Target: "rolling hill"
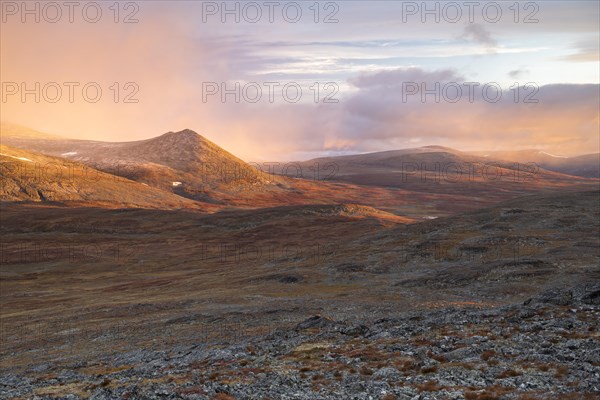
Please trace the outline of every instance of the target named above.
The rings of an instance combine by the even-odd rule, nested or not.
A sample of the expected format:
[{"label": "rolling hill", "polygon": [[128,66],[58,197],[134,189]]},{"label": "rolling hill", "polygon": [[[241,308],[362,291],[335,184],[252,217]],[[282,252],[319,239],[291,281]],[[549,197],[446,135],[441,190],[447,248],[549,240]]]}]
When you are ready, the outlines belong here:
[{"label": "rolling hill", "polygon": [[501,158],[502,154],[495,157],[474,154],[440,146],[427,146],[419,148],[397,150],[363,154],[320,158],[297,163],[307,169],[317,165],[329,168],[333,165],[336,172],[328,180],[365,185],[400,188],[412,191],[445,194],[471,193],[475,196],[514,191],[522,194],[537,190],[587,186],[591,188],[598,184],[598,180],[548,170],[526,157],[513,160]]},{"label": "rolling hill", "polygon": [[571,157],[550,154],[546,152],[537,150],[522,150],[518,151],[505,151],[477,152],[478,155],[524,163],[532,162],[547,170],[577,176],[591,178],[600,178],[600,153],[595,153]]}]

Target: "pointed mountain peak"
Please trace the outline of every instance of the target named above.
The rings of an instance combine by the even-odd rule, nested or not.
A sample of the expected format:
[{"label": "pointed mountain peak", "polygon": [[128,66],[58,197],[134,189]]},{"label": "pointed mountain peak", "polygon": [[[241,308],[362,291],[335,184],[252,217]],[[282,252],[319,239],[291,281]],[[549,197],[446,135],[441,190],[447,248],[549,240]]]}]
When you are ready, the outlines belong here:
[{"label": "pointed mountain peak", "polygon": [[216,147],[216,145],[201,135],[190,129],[185,129],[180,131],[174,132],[171,131],[155,138],[149,139],[149,142],[178,148],[189,147],[195,148],[200,147]]},{"label": "pointed mountain peak", "polygon": [[201,164],[206,164],[211,163],[215,165],[222,166],[231,163],[238,165],[242,168],[245,164],[243,161],[237,158],[216,144],[197,133],[189,129],[185,129],[177,132],[169,132],[154,138],[137,142],[131,142],[127,149],[129,158],[134,154],[136,158],[157,163],[181,170],[190,170],[192,163],[196,167]]},{"label": "pointed mountain peak", "polygon": [[171,132],[169,133],[174,133],[175,135],[182,136],[190,136],[192,137],[197,136],[201,136],[196,132],[190,129],[187,129],[187,128],[177,132]]},{"label": "pointed mountain peak", "polygon": [[203,136],[190,129],[183,129],[183,130],[175,132],[171,131],[164,134],[158,137],[159,138],[168,138],[189,139],[196,139],[200,138],[206,140]]}]

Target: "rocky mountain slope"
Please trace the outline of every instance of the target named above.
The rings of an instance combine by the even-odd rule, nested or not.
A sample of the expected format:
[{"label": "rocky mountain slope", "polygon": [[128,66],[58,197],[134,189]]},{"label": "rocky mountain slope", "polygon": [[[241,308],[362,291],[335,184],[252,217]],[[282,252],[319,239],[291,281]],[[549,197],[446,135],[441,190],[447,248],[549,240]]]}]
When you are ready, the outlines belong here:
[{"label": "rocky mountain slope", "polygon": [[100,170],[197,200],[218,201],[220,193],[237,193],[241,191],[249,191],[260,190],[273,184],[265,174],[232,155],[200,135],[190,130],[184,130],[179,132],[170,132],[152,139],[130,142],[105,142],[78,140],[62,140],[14,137],[9,133],[3,136],[3,143],[79,162]]},{"label": "rocky mountain slope", "polygon": [[209,211],[215,211],[217,207],[196,202],[156,188],[118,176],[97,170],[84,164],[1,145],[0,150],[0,200],[5,201],[59,202],[71,205],[82,205],[113,208],[126,207],[157,208],[162,209],[185,208]]},{"label": "rocky mountain slope", "polygon": [[[231,331],[215,340],[206,339],[194,345],[179,345],[168,351],[149,349],[126,352],[92,364],[81,362],[63,370],[40,365],[44,378],[36,379],[9,374],[0,378],[0,387],[6,395],[17,400],[33,394],[43,398],[86,397],[99,400],[120,398],[241,400],[260,399],[350,399],[413,400],[462,399],[473,400],[496,399],[596,399],[600,388],[600,358],[597,351],[600,286],[596,284],[545,293],[527,302],[493,309],[459,304],[433,310],[418,310],[374,320],[365,315],[358,315],[350,321],[317,315],[257,337],[245,337],[243,332]],[[108,337],[118,337],[119,333],[107,333]]]}]

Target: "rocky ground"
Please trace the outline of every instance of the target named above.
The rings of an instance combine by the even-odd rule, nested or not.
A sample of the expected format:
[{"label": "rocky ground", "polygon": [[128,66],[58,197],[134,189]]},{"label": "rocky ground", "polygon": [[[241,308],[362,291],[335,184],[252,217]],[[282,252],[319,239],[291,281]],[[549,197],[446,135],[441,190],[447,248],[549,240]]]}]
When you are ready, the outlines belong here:
[{"label": "rocky ground", "polygon": [[594,283],[573,288],[548,290],[522,304],[491,308],[472,307],[464,303],[431,310],[413,311],[375,320],[359,315],[350,320],[339,321],[333,316],[314,316],[290,328],[278,329],[264,336],[211,341],[192,345],[176,345],[168,351],[138,350],[76,363],[58,368],[47,364],[31,366],[27,371],[3,374],[0,383],[0,398],[76,399],[80,398],[103,399],[406,399],[600,399],[600,283]]},{"label": "rocky ground", "polygon": [[84,207],[64,209],[56,205],[3,204],[0,247],[0,398],[15,399],[111,399],[184,398],[209,399],[492,399],[540,399],[599,398],[598,320],[600,285],[600,226],[599,191],[574,193],[550,193],[516,199],[473,212],[410,224],[398,217],[362,206],[292,206],[258,210],[233,210],[210,215],[185,211],[109,209]]}]

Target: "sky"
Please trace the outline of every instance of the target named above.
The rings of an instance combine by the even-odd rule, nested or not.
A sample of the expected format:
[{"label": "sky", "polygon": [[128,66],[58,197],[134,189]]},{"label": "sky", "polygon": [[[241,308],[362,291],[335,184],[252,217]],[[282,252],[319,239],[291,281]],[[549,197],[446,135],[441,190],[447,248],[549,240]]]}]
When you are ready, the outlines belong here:
[{"label": "sky", "polygon": [[71,9],[62,2],[15,2],[2,0],[0,33],[1,119],[41,131],[81,139],[132,141],[190,128],[247,161],[300,160],[319,156],[358,153],[438,144],[464,150],[494,150],[536,148],[555,154],[574,155],[600,151],[599,132],[600,120],[599,1],[405,2],[401,1],[269,2],[140,1],[136,2],[75,2]]}]

